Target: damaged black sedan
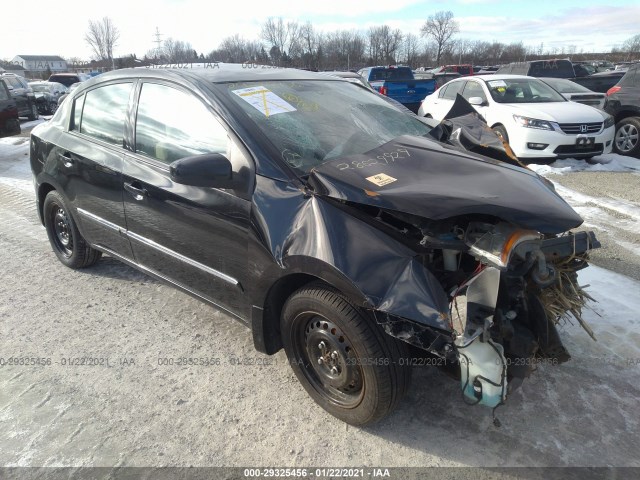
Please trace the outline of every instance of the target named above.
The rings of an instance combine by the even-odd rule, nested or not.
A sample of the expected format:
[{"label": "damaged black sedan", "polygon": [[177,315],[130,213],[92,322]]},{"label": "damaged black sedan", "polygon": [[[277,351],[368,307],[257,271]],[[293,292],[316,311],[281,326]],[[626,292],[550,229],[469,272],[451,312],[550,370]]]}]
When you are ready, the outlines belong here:
[{"label": "damaged black sedan", "polygon": [[208,68],[176,70],[133,69],[107,73],[80,85],[59,108],[52,120],[33,129],[30,154],[39,214],[57,258],[71,268],[89,267],[106,253],[229,313],[251,328],[256,349],[270,355],[283,348],[300,382],[319,405],[343,421],[359,426],[379,420],[395,408],[410,384],[412,359],[429,355],[457,374],[465,401],[495,407],[528,375],[535,359],[569,360],[554,325],[570,315],[582,322],[580,311],[588,296],[577,283],[577,271],[587,265],[588,252],[599,245],[591,232],[570,233],[583,222],[547,181],[521,165],[475,114],[462,110],[436,127],[394,108],[376,95],[340,79],[302,71],[215,64]]}]

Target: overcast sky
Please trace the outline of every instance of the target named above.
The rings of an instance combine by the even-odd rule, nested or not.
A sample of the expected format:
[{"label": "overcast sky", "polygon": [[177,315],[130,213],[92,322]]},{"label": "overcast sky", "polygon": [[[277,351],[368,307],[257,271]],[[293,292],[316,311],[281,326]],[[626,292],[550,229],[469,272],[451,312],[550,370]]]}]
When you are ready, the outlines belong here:
[{"label": "overcast sky", "polygon": [[[83,39],[89,21],[109,16],[120,31],[120,38],[114,52],[117,57],[133,53],[141,56],[154,47],[156,26],[164,38],[190,42],[198,53],[208,53],[216,47],[223,38],[237,33],[247,39],[258,39],[261,24],[270,16],[312,23],[318,30],[357,29],[365,30],[374,25],[387,24],[404,32],[418,34],[420,27],[430,15],[440,10],[452,10],[460,25],[459,38],[509,43],[521,41],[526,45],[538,46],[543,42],[545,50],[557,47],[575,45],[578,52],[607,51],[640,32],[640,2],[636,0],[617,0],[614,6],[603,0],[540,0],[530,1],[510,0],[421,0],[322,0],[318,1],[272,0],[247,0],[240,2],[204,2],[193,0],[111,0],[95,2],[84,0],[66,0],[57,4],[48,0],[30,0],[20,13],[5,9],[0,36],[0,58],[9,60],[18,54],[55,55],[91,59],[91,51]],[[23,15],[25,11],[31,12],[27,22]]]}]

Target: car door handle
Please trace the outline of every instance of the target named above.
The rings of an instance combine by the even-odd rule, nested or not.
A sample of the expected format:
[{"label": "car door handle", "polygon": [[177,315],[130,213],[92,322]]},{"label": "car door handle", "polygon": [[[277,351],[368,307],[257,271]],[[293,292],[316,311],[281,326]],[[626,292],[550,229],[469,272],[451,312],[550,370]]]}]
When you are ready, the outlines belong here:
[{"label": "car door handle", "polygon": [[62,153],[58,153],[58,157],[62,162],[65,167],[70,168],[73,166],[73,160],[71,156],[70,152],[66,152]]},{"label": "car door handle", "polygon": [[124,189],[131,194],[132,194],[135,200],[140,201],[144,199],[147,194],[147,190],[143,188],[138,182],[134,182],[130,183],[124,183]]}]

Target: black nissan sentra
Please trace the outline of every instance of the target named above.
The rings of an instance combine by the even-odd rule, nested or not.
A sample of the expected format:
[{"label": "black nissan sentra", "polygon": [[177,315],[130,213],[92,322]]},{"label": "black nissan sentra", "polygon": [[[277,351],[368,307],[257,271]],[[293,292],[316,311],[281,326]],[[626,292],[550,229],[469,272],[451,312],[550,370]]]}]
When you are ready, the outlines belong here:
[{"label": "black nissan sentra", "polygon": [[30,154],[39,214],[57,258],[70,268],[90,267],[105,253],[221,309],[250,327],[256,349],[270,355],[284,348],[298,379],[314,400],[332,415],[357,426],[372,423],[392,411],[408,388],[413,365],[440,365],[458,378],[465,402],[496,408],[527,375],[538,359],[560,364],[570,358],[554,325],[572,313],[589,332],[579,313],[586,296],[577,283],[577,270],[586,266],[588,251],[599,245],[591,232],[570,233],[582,220],[544,178],[521,166],[474,113],[451,118],[433,128],[417,117],[401,112],[375,94],[343,80],[310,72],[220,64],[198,69],[132,69],[110,72],[83,83],[67,98],[50,121],[33,129]]}]

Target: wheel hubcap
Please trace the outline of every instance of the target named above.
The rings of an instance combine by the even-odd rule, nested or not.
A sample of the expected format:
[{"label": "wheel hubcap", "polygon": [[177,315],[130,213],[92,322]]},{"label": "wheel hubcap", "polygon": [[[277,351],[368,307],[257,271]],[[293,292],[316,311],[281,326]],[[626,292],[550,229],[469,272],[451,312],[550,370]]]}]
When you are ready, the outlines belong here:
[{"label": "wheel hubcap", "polygon": [[363,391],[363,374],[355,351],[351,345],[349,340],[336,324],[319,315],[308,313],[304,322],[299,322],[304,328],[299,330],[300,348],[300,356],[306,359],[303,370],[305,375],[317,391],[321,393],[327,399],[344,407],[354,407],[360,402]]},{"label": "wheel hubcap", "polygon": [[625,153],[630,151],[637,145],[639,138],[639,133],[637,128],[634,125],[629,124],[621,126],[618,131],[615,138],[616,146],[618,150]]},{"label": "wheel hubcap", "polygon": [[53,210],[53,224],[56,243],[60,251],[67,256],[72,255],[73,240],[68,217],[64,209],[58,207]]}]

